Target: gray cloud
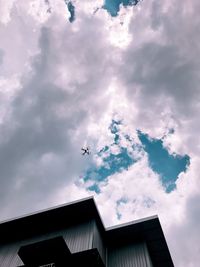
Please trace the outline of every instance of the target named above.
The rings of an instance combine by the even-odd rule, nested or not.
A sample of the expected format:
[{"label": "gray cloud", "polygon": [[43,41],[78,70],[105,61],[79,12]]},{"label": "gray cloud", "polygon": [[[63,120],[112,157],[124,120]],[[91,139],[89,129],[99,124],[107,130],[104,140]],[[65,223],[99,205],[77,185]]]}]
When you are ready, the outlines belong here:
[{"label": "gray cloud", "polygon": [[164,105],[167,105],[167,100],[170,99],[171,108],[179,114],[189,115],[193,115],[194,109],[196,104],[199,100],[199,74],[200,64],[195,55],[199,54],[199,42],[197,24],[200,22],[196,15],[200,11],[199,3],[193,13],[185,12],[185,8],[184,4],[177,3],[172,6],[167,13],[163,13],[162,8],[164,7],[160,3],[154,2],[151,8],[151,15],[147,22],[150,30],[159,36],[153,39],[147,40],[136,47],[137,40],[135,40],[134,35],[137,34],[136,38],[145,38],[143,31],[144,24],[141,26],[140,33],[138,33],[139,29],[135,25],[135,17],[130,28],[133,35],[133,40],[129,47],[124,54],[123,64],[120,71],[122,80],[124,80],[127,91],[129,96],[134,96],[137,88],[137,93],[139,93],[139,99],[141,108],[145,108],[147,98],[150,108],[158,102],[160,96]]},{"label": "gray cloud", "polygon": [[[2,138],[0,144],[0,154],[1,184],[0,195],[2,206],[6,206],[9,201],[9,206],[1,214],[2,218],[12,216],[16,214],[34,210],[44,207],[56,191],[77,178],[84,166],[88,164],[88,160],[82,158],[80,149],[87,140],[87,126],[90,119],[99,119],[109,101],[104,99],[103,95],[108,86],[111,69],[108,64],[110,57],[106,55],[103,59],[100,52],[105,49],[104,34],[97,19],[98,28],[87,17],[78,32],[73,33],[71,28],[65,26],[59,31],[55,31],[54,24],[59,18],[54,19],[53,24],[42,28],[38,45],[40,52],[32,58],[31,71],[25,73],[21,79],[22,88],[13,96],[9,119],[5,120],[1,128]],[[59,83],[59,67],[70,76],[65,82]],[[99,37],[101,41],[94,43]],[[35,203],[30,205],[26,203]]]},{"label": "gray cloud", "polygon": [[[1,144],[0,154],[1,174],[1,200],[7,202],[10,195],[16,197],[15,201],[18,202],[17,193],[26,195],[26,191],[32,195],[44,195],[46,192],[54,190],[59,183],[59,178],[61,184],[70,179],[73,174],[71,167],[73,163],[69,164],[69,155],[65,154],[67,150],[72,151],[72,146],[77,152],[77,147],[72,144],[70,134],[68,130],[75,128],[75,123],[83,120],[84,114],[79,111],[76,117],[76,122],[72,122],[71,117],[67,120],[58,117],[54,111],[54,107],[67,102],[68,96],[66,92],[62,91],[58,88],[44,80],[48,56],[48,39],[46,30],[44,29],[41,34],[40,45],[42,49],[40,54],[35,60],[33,68],[35,72],[30,80],[24,83],[22,90],[17,95],[13,101],[12,106],[12,114],[9,122],[4,125],[4,135],[8,137]],[[57,172],[51,173],[48,170],[55,161],[50,161],[45,168],[40,164],[41,157],[49,152],[59,156],[60,160]],[[25,182],[20,189],[15,191],[15,183],[25,178]],[[15,124],[14,130],[11,133],[9,124]],[[25,174],[24,168],[27,172]]]},{"label": "gray cloud", "polygon": [[198,266],[200,248],[198,240],[200,235],[199,218],[200,220],[200,195],[197,194],[188,199],[185,211],[185,215],[181,224],[173,223],[170,230],[168,234],[169,242],[171,249],[171,253],[173,257],[176,261],[177,266],[189,266],[194,267]]},{"label": "gray cloud", "polygon": [[3,62],[4,53],[3,50],[0,49],[0,66]]},{"label": "gray cloud", "polygon": [[[138,127],[147,127],[149,130],[161,127],[162,117],[162,113],[167,110],[179,124],[180,135],[176,139],[180,138],[180,143],[190,155],[199,157],[199,132],[200,128],[199,117],[199,112],[200,90],[199,84],[200,78],[200,66],[198,57],[200,50],[199,44],[200,40],[199,27],[200,20],[198,15],[200,11],[200,6],[199,1],[193,1],[192,3],[188,1],[171,1],[169,5],[170,7],[168,11],[163,12],[163,4],[157,1],[152,1],[153,4],[150,9],[150,15],[136,25],[135,21],[140,18],[133,18],[130,29],[133,39],[123,56],[122,64],[120,68],[120,80],[123,81],[127,95],[131,103],[136,103],[138,112],[137,117],[137,123]],[[199,229],[199,199],[200,195],[196,192],[196,196],[190,196],[186,202],[184,217],[183,221],[178,223],[172,220],[170,229],[167,232],[167,238],[172,255],[176,266],[189,266],[194,267],[199,265],[199,255],[200,248],[198,238],[200,234]],[[194,174],[184,179],[191,179],[190,183],[199,180],[198,173],[196,173],[196,180],[192,178]],[[187,189],[183,198],[187,198]]]}]

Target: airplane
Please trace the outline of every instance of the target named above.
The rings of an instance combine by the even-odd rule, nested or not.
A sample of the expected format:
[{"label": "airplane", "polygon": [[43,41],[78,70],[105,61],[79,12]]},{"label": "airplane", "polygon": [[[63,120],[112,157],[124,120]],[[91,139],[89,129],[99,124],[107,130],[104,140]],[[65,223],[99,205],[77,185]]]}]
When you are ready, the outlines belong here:
[{"label": "airplane", "polygon": [[85,147],[87,148],[81,148],[82,152],[83,151],[82,155],[88,154],[89,155],[90,154],[89,147]]}]

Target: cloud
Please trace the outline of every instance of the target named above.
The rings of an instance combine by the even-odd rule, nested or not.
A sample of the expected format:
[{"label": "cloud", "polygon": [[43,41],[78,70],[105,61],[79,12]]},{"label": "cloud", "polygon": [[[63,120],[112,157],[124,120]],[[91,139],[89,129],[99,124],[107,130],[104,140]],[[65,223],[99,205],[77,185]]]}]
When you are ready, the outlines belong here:
[{"label": "cloud", "polygon": [[[137,100],[140,105],[141,109],[147,109],[154,104],[154,109],[159,105],[164,102],[166,107],[169,104],[174,114],[186,117],[192,115],[199,99],[198,75],[199,63],[193,56],[200,51],[197,45],[196,31],[197,23],[196,15],[194,21],[192,18],[195,11],[194,8],[199,8],[199,4],[190,4],[186,0],[183,4],[178,1],[171,1],[167,10],[163,10],[165,4],[160,4],[150,0],[151,4],[144,4],[141,11],[133,18],[130,26],[130,30],[133,36],[131,44],[125,51],[120,74],[126,85],[128,96],[134,98],[137,90]],[[146,12],[149,15],[142,21],[142,25],[136,25],[135,22],[141,13],[145,16]],[[148,98],[148,106],[144,107]],[[185,9],[190,7],[190,12]],[[191,43],[191,36],[193,41]],[[144,10],[147,8],[147,12]]]},{"label": "cloud", "polygon": [[0,66],[3,62],[3,58],[4,54],[2,50],[0,50]]},{"label": "cloud", "polygon": [[9,23],[10,19],[11,21],[10,14],[13,7],[13,5],[15,1],[16,0],[9,0],[5,2],[1,1],[0,6],[1,4],[0,18],[1,16],[0,22],[4,24],[5,24]]},{"label": "cloud", "polygon": [[[48,82],[46,75],[47,71],[49,46],[48,48],[48,29],[42,29],[40,41],[41,53],[34,59],[33,68],[33,72],[27,81],[22,81],[22,89],[16,93],[11,103],[12,106],[10,118],[4,124],[4,128],[3,137],[1,141],[1,151],[0,155],[1,169],[1,197],[2,203],[7,202],[11,194],[12,203],[16,203],[23,206],[23,199],[19,195],[24,195],[30,202],[35,201],[36,207],[43,197],[45,190],[49,195],[58,186],[62,186],[63,183],[71,180],[74,174],[74,169],[75,160],[80,149],[72,143],[70,129],[73,133],[75,127],[74,123],[84,120],[84,113],[78,112],[74,122],[69,118],[64,118],[57,112],[57,107],[68,102],[68,94],[54,85]],[[77,153],[66,153],[69,151],[73,151],[73,147]],[[10,125],[14,126],[10,130]],[[69,165],[70,159],[73,160]],[[28,189],[31,188],[31,193]]]},{"label": "cloud", "polygon": [[[175,221],[173,227],[169,233],[169,239],[175,239],[179,241],[177,242],[183,245],[179,246],[176,242],[170,242],[172,252],[174,249],[176,252],[176,258],[178,258],[178,266],[183,266],[185,265],[193,267],[193,266],[197,266],[197,262],[199,261],[199,253],[200,249],[198,245],[194,245],[194,244],[198,244],[198,238],[200,233],[199,228],[199,214],[200,210],[199,203],[199,194],[192,196],[188,201],[186,207],[186,213],[184,218],[183,219],[184,223],[178,225]],[[188,252],[183,254],[183,250]],[[193,258],[191,261],[191,254]]]},{"label": "cloud", "polygon": [[[146,153],[135,153],[141,159],[127,169],[109,175],[108,179],[98,185],[101,190],[100,194],[94,193],[103,218],[107,225],[131,220],[158,213],[176,266],[198,266],[199,261],[198,244],[199,177],[198,173],[200,148],[199,143],[199,59],[199,17],[200,5],[199,1],[164,0],[160,2],[153,0],[141,1],[134,7],[121,9],[117,17],[111,18],[106,10],[101,9],[104,1],[78,1],[74,3],[76,10],[76,19],[72,24],[67,20],[68,14],[64,1],[47,1],[10,1],[0,4],[1,15],[0,36],[0,65],[0,178],[1,218],[7,218],[92,194],[79,177],[93,163],[101,165],[103,158],[95,158],[96,153],[109,144],[113,144],[113,134],[108,130],[112,120],[124,121],[119,131],[139,144],[136,128],[154,138],[160,139],[164,136],[163,145],[171,154],[190,155],[190,165],[185,173],[180,173],[176,183],[178,188],[169,194],[165,193],[159,180],[158,174],[154,173],[149,165]],[[84,145],[90,145],[92,153],[91,157],[82,157],[80,149]],[[127,148],[128,154],[131,150],[131,143],[125,138],[121,138],[118,144]],[[115,144],[112,149],[113,154],[119,153]],[[171,129],[175,129],[173,134],[167,134]]]},{"label": "cloud", "polygon": [[[0,194],[2,206],[6,206],[1,213],[2,218],[12,216],[39,209],[57,201],[53,196],[58,189],[68,185],[78,177],[82,169],[89,164],[89,160],[85,159],[81,156],[81,148],[87,141],[93,143],[97,141],[88,137],[88,125],[99,118],[110,101],[104,96],[108,86],[112,70],[109,64],[113,60],[108,53],[106,57],[102,58],[101,51],[109,51],[110,45],[106,41],[106,34],[101,26],[105,23],[94,16],[89,18],[82,14],[77,25],[70,27],[65,17],[55,12],[48,20],[40,20],[40,26],[34,12],[28,20],[28,24],[24,27],[24,22],[21,16],[24,11],[24,5],[20,4],[15,12],[11,20],[1,32],[4,38],[6,30],[18,41],[7,44],[8,36],[2,44],[2,50],[5,54],[3,63],[2,80],[2,92],[6,86],[6,93],[2,93],[7,103],[2,102],[5,114],[1,113],[2,118],[0,148],[1,184]],[[25,35],[29,29],[30,37],[28,43],[23,43]],[[12,60],[12,53],[15,47],[15,56]],[[99,40],[94,47],[94,40]],[[17,54],[18,48],[23,49]],[[27,203],[34,203],[34,205],[27,205]],[[28,8],[34,8],[31,4]],[[16,15],[17,10],[20,16]],[[19,30],[14,31],[15,27]]]}]

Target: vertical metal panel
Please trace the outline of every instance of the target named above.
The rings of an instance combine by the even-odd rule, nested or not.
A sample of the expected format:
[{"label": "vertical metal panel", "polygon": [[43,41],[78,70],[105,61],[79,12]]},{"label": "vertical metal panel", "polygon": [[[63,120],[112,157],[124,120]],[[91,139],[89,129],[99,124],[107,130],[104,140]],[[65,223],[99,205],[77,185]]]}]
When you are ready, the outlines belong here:
[{"label": "vertical metal panel", "polygon": [[116,248],[110,248],[108,251],[108,267],[153,267],[148,251],[147,247],[145,243],[136,243],[138,244],[134,244],[123,246]]},{"label": "vertical metal panel", "polygon": [[15,244],[9,244],[5,246],[0,248],[0,266],[3,267],[15,267],[23,264],[21,260],[18,255],[17,256],[16,250],[18,246],[17,246],[19,243]]},{"label": "vertical metal panel", "polygon": [[106,263],[106,251],[105,246],[103,242],[102,238],[97,225],[94,219],[93,224],[93,239],[92,248],[97,248],[100,255],[104,263]]},{"label": "vertical metal panel", "polygon": [[25,240],[18,241],[0,246],[0,266],[3,267],[14,267],[18,266],[23,265],[23,263],[18,255],[18,251],[21,246],[32,243],[38,242],[43,240],[52,238],[58,236],[63,236],[72,254],[73,253],[78,252],[90,249],[92,248],[93,232],[94,232],[93,227],[93,221],[89,221],[84,223],[67,228],[62,230],[56,231],[41,235],[32,237]]},{"label": "vertical metal panel", "polygon": [[146,259],[147,263],[147,266],[153,267],[153,266],[150,255],[149,256],[149,251],[145,242],[145,252],[147,255]]},{"label": "vertical metal panel", "polygon": [[92,245],[93,225],[92,221],[79,225],[75,226],[67,229],[66,230],[63,234],[63,236],[72,254],[73,253],[78,252],[90,249],[92,248]]}]

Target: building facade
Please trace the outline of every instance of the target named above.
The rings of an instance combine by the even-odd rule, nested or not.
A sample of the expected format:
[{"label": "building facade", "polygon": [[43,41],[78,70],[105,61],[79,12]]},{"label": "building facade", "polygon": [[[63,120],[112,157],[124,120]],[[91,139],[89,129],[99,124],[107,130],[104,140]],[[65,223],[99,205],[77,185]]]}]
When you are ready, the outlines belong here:
[{"label": "building facade", "polygon": [[93,198],[88,198],[83,200],[64,205],[19,218],[0,223],[0,267],[17,267],[21,266],[34,267],[133,267],[174,267],[158,217],[156,216],[151,217],[115,227],[105,228],[103,224]]}]

